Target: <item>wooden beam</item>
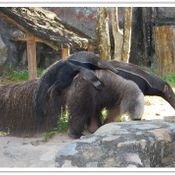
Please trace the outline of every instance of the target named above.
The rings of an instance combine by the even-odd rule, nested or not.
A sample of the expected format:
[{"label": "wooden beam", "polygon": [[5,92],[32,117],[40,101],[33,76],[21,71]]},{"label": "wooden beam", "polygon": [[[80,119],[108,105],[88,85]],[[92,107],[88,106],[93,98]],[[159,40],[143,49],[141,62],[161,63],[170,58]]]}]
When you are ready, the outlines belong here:
[{"label": "wooden beam", "polygon": [[41,39],[37,40],[39,39],[35,36],[29,33],[25,33],[27,34],[22,34],[15,37],[15,40],[18,41],[26,41],[31,40],[31,36],[33,39],[34,40],[37,42],[40,41],[41,43]]},{"label": "wooden beam", "polygon": [[70,54],[70,48],[68,47],[62,47],[62,59],[66,59]]},{"label": "wooden beam", "polygon": [[47,45],[53,49],[57,51],[58,51],[59,47],[57,47],[57,46],[46,41],[32,34],[28,33],[21,35],[15,37],[15,40],[18,41],[26,41],[30,40],[31,36],[34,37],[35,42],[38,42],[43,43]]},{"label": "wooden beam", "polygon": [[37,77],[37,70],[36,55],[36,43],[34,39],[34,38],[31,37],[31,39],[27,41],[27,56],[28,64],[29,76],[29,80],[36,79]]}]

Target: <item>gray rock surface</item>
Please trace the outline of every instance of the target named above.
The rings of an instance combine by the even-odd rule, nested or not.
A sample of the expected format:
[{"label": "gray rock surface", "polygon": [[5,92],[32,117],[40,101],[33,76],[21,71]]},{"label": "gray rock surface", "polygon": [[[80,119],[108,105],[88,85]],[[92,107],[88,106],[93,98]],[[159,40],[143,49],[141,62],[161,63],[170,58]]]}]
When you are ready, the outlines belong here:
[{"label": "gray rock surface", "polygon": [[7,53],[7,50],[3,41],[1,37],[0,38],[0,65],[1,65],[5,62]]},{"label": "gray rock surface", "polygon": [[0,65],[2,65],[9,61],[14,64],[17,64],[18,58],[17,43],[15,43],[15,38],[14,40],[15,34],[16,33],[17,33],[20,31],[12,25],[6,22],[5,20],[1,19],[0,20]]},{"label": "gray rock surface", "polygon": [[114,122],[103,126],[97,130],[93,135],[85,136],[69,144],[64,145],[56,154],[55,163],[56,167],[162,167],[167,166],[171,167],[175,165],[171,164],[175,159],[175,122],[172,121],[155,120],[151,121],[134,121],[118,123]]}]

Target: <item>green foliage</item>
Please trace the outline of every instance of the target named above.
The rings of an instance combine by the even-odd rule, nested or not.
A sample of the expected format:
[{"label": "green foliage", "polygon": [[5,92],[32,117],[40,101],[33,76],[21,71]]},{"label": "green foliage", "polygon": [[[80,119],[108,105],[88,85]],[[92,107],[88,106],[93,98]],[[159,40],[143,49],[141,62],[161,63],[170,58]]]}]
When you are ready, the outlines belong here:
[{"label": "green foliage", "polygon": [[107,116],[108,112],[106,108],[102,109],[100,118],[102,122],[103,123]]},{"label": "green foliage", "polygon": [[175,74],[167,74],[161,77],[161,78],[166,81],[172,86],[175,86]]},{"label": "green foliage", "polygon": [[[17,82],[24,81],[28,80],[29,77],[28,70],[15,70],[11,67],[10,66],[8,72],[5,72],[3,76],[4,78]],[[39,78],[42,74],[43,73],[43,69],[37,69],[37,74]]]},{"label": "green foliage", "polygon": [[11,71],[6,72],[4,75],[4,77],[13,81],[23,81],[28,80],[28,71],[27,70],[13,71],[9,70]]},{"label": "green foliage", "polygon": [[40,77],[41,77],[44,71],[44,69],[40,68],[38,68],[37,71],[37,76]]},{"label": "green foliage", "polygon": [[44,141],[48,141],[48,139],[52,138],[55,134],[59,133],[63,133],[64,132],[68,129],[69,121],[69,115],[68,110],[63,110],[62,108],[61,113],[60,115],[59,115],[57,123],[55,127],[51,130],[45,133],[44,137]]},{"label": "green foliage", "polygon": [[58,120],[56,127],[54,129],[58,132],[64,132],[68,129],[69,119],[70,114],[69,114],[68,110],[63,110],[62,108],[61,113]]},{"label": "green foliage", "polygon": [[0,137],[4,136],[8,136],[9,134],[9,132],[0,131]]}]

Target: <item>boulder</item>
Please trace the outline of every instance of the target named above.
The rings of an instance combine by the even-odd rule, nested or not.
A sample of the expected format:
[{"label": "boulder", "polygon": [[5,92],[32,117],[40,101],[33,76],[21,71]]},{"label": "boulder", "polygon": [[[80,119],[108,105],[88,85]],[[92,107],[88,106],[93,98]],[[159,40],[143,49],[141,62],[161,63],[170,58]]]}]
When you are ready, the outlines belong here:
[{"label": "boulder", "polygon": [[77,140],[65,145],[57,152],[55,160],[55,166],[58,167],[159,167],[168,166],[175,158],[175,122],[173,121],[153,120],[155,121],[142,121],[116,122],[111,123],[105,125],[101,127],[92,135],[84,136]]}]

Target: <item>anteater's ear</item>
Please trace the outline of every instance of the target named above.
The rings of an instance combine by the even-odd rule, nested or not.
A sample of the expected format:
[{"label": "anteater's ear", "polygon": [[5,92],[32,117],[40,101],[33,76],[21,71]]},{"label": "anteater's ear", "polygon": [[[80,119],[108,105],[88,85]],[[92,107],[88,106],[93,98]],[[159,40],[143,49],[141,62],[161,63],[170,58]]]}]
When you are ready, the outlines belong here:
[{"label": "anteater's ear", "polygon": [[82,68],[80,70],[80,74],[83,78],[84,79],[90,82],[97,90],[101,90],[103,88],[103,84],[97,77],[94,71],[88,69]]}]

